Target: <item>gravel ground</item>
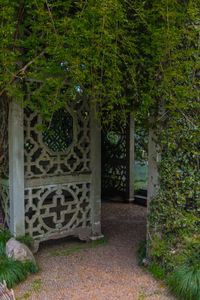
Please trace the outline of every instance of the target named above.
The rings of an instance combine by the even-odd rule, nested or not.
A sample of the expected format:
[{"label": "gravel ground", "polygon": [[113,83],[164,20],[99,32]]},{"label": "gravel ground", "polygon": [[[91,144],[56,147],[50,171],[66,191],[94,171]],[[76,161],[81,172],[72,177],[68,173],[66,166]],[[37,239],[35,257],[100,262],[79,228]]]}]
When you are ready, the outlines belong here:
[{"label": "gravel ground", "polygon": [[155,280],[147,273],[137,265],[137,251],[140,241],[145,240],[146,214],[146,208],[131,204],[109,203],[103,203],[102,208],[102,230],[106,238],[107,242],[104,244],[88,248],[87,244],[82,243],[75,240],[68,239],[63,241],[47,243],[41,246],[36,258],[41,269],[40,272],[35,275],[30,276],[26,281],[15,288],[15,292],[17,299],[58,300],[111,300],[119,299],[126,300],[170,300],[174,299],[163,285]]}]

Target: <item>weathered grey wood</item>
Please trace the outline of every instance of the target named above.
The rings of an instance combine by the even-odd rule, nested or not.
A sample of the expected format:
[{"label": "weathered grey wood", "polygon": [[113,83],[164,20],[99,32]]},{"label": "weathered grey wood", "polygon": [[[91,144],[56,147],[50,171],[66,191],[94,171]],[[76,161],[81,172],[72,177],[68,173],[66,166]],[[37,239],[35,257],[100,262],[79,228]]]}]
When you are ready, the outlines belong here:
[{"label": "weathered grey wood", "polygon": [[14,236],[23,235],[25,234],[25,225],[24,218],[25,220],[24,205],[24,145],[24,140],[23,117],[23,109],[19,105],[11,101],[9,109],[9,170],[10,202],[10,230]]},{"label": "weathered grey wood", "polygon": [[130,114],[130,133],[129,138],[130,142],[129,147],[129,202],[133,202],[134,200],[134,170],[135,152],[135,148],[134,150],[135,144],[135,125],[133,117]]},{"label": "weathered grey wood", "polygon": [[91,190],[92,212],[92,235],[91,239],[96,239],[101,238],[103,237],[101,231],[101,128],[94,106],[92,106],[91,109],[91,155],[92,179]]},{"label": "weathered grey wood", "polygon": [[[43,132],[38,130],[36,126],[44,124],[41,116],[35,112],[31,111],[25,110],[24,114],[25,148],[24,146],[25,162],[25,193],[26,233],[34,237],[35,243],[35,250],[37,250],[40,242],[50,239],[55,239],[70,236],[76,236],[83,240],[88,240],[92,235],[92,223],[93,219],[92,214],[93,193],[91,190],[93,182],[93,176],[91,164],[91,119],[89,105],[87,99],[79,102],[79,106],[75,107],[73,102],[66,106],[66,110],[73,119],[73,132],[69,132],[71,141],[64,150],[52,149],[44,138]],[[55,145],[60,142],[58,132],[55,141]],[[65,125],[71,126],[67,117]],[[52,125],[57,121],[52,119]]]},{"label": "weathered grey wood", "polygon": [[25,188],[35,187],[39,187],[49,185],[56,184],[75,183],[90,182],[90,184],[92,180],[91,177],[92,177],[91,174],[76,174],[72,175],[68,175],[62,176],[62,175],[55,177],[54,176],[52,181],[52,177],[50,177],[42,178],[42,180],[41,182],[41,178],[27,179],[25,179]]}]

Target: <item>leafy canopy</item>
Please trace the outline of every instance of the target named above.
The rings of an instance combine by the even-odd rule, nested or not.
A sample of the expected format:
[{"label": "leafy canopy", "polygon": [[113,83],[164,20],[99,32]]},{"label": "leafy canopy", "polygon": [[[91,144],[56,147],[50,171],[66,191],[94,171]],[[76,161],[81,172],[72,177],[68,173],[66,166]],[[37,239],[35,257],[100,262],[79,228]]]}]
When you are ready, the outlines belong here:
[{"label": "leafy canopy", "polygon": [[[11,96],[17,98],[46,116],[50,116],[52,112],[64,106],[67,101],[76,99],[77,95],[82,93],[104,110],[112,110],[116,104],[123,108],[131,102],[135,81],[135,70],[134,58],[135,52],[134,37],[131,17],[128,13],[125,6],[119,0],[96,1],[92,0],[86,1],[63,1],[59,0],[53,1],[48,0],[12,1],[2,0],[0,6],[0,17],[2,21],[0,50],[1,54],[0,87],[1,93],[6,92]],[[31,101],[25,97],[26,91],[24,79],[38,80],[38,84],[31,84]]]}]

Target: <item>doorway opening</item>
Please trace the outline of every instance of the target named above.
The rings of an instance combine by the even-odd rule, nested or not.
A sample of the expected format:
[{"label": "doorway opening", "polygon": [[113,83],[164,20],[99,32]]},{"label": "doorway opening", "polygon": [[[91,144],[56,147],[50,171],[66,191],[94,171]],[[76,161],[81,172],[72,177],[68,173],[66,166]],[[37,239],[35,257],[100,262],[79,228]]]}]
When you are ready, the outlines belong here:
[{"label": "doorway opening", "polygon": [[141,205],[147,205],[148,170],[148,132],[143,125],[135,123],[130,117],[127,122],[123,124],[116,122],[110,126],[104,126],[102,130],[102,135],[101,139],[102,143],[101,152],[102,161],[101,170],[101,179],[102,183],[101,185],[102,201],[123,202],[132,202]]},{"label": "doorway opening", "polygon": [[[109,244],[114,245],[118,248],[120,246],[124,247],[124,252],[134,260],[137,266],[137,252],[140,244],[146,239],[147,229],[147,199],[148,177],[148,131],[143,125],[135,123],[130,117],[127,123],[121,124],[117,122],[109,127],[103,127],[101,138],[101,156],[102,160],[101,171],[101,182],[102,215],[101,220],[102,228],[102,232],[109,241]],[[127,251],[132,251],[128,255]]]}]

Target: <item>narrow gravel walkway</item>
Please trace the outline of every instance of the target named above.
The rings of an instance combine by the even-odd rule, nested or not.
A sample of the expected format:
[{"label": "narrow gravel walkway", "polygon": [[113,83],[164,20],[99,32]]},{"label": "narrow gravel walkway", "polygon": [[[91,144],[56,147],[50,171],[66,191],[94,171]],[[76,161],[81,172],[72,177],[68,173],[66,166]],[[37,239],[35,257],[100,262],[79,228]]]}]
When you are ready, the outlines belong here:
[{"label": "narrow gravel walkway", "polygon": [[108,242],[93,248],[87,248],[79,249],[85,244],[70,239],[60,242],[49,243],[41,246],[36,258],[41,269],[39,273],[30,277],[23,283],[16,287],[15,292],[17,299],[58,300],[113,300],[117,299],[124,300],[160,300],[175,299],[169,295],[165,287],[154,279],[137,265],[137,251],[140,241],[145,240],[146,216],[146,208],[131,204],[107,203],[103,203],[102,208],[102,218],[103,232]]}]

